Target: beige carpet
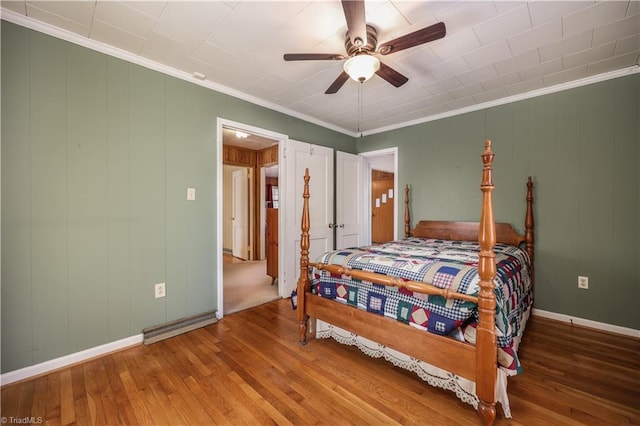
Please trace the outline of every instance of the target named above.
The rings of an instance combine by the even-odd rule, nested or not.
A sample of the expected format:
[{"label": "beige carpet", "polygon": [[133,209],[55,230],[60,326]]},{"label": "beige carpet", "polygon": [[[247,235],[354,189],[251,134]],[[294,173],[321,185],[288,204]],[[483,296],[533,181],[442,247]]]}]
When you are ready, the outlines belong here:
[{"label": "beige carpet", "polygon": [[242,310],[274,300],[278,298],[278,287],[276,282],[271,286],[272,278],[266,274],[266,261],[250,261],[235,263],[224,263],[223,268],[223,308],[224,314],[228,314]]}]

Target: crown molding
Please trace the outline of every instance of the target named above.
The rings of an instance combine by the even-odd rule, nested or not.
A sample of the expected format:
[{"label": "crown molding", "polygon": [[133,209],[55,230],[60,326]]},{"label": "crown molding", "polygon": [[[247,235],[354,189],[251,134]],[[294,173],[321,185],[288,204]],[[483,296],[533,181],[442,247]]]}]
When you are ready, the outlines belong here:
[{"label": "crown molding", "polygon": [[271,102],[208,80],[202,80],[187,72],[162,64],[127,51],[80,35],[64,29],[59,28],[13,11],[0,7],[0,19],[4,20],[35,31],[115,57],[123,60],[206,88],[221,93],[267,108],[352,137],[356,137],[356,133],[338,126],[286,108]]},{"label": "crown molding", "polygon": [[626,68],[596,75],[573,81],[543,88],[528,92],[492,101],[474,105],[463,108],[425,117],[418,119],[363,132],[362,136],[366,136],[398,129],[467,113],[528,99],[567,90],[629,75],[640,72],[640,65],[637,64]]}]

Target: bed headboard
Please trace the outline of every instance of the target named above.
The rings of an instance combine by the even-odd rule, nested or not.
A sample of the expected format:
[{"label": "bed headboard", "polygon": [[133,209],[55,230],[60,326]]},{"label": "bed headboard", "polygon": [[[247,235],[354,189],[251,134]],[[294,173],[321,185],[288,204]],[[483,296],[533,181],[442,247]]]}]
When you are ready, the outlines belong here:
[{"label": "bed headboard", "polygon": [[[409,206],[410,202],[409,193],[409,185],[407,184],[405,188],[405,237],[415,236],[416,237],[465,241],[476,241],[478,238],[479,222],[439,221],[424,220],[419,222],[413,230],[410,229],[411,218]],[[517,246],[524,244],[533,265],[534,259],[534,227],[533,204],[533,182],[530,175],[527,180],[525,223],[525,232],[524,236],[520,234],[508,223],[495,223],[496,237],[496,242]],[[532,282],[534,282],[534,271],[532,268]]]},{"label": "bed headboard", "polygon": [[[479,222],[440,221],[421,220],[412,231],[411,235],[415,237],[465,241],[478,241]],[[526,241],[525,237],[521,235],[508,223],[496,223],[496,242],[517,246]]]}]

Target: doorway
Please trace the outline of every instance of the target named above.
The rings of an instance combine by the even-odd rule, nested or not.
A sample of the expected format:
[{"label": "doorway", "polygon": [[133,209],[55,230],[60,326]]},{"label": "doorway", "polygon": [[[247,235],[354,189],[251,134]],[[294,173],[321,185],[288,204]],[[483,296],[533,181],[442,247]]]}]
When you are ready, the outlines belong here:
[{"label": "doorway", "polygon": [[[270,189],[277,188],[277,181],[279,136],[250,126],[218,119],[218,140],[218,199],[222,201],[218,203],[218,239],[219,243],[218,272],[218,313],[219,317],[277,299],[280,295],[276,278],[267,273],[267,255],[269,251],[265,249],[267,242],[267,205],[266,201],[267,189],[267,178],[270,179]],[[271,208],[273,209],[273,191],[269,191]],[[277,210],[275,216],[271,215],[271,221],[278,221]]]},{"label": "doorway", "polygon": [[369,232],[369,238],[372,243],[386,242],[398,239],[398,199],[397,146],[385,149],[367,152],[359,154],[366,159],[368,167],[368,178],[367,187],[370,195],[368,208]]}]

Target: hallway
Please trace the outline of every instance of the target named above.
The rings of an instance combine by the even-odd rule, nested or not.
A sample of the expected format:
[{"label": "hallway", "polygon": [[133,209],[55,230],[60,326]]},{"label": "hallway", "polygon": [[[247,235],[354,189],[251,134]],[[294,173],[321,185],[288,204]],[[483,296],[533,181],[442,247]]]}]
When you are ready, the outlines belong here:
[{"label": "hallway", "polygon": [[223,275],[224,282],[223,295],[223,311],[224,315],[230,314],[274,300],[278,298],[278,288],[277,283],[272,285],[272,278],[266,274],[266,261],[246,261],[239,259],[227,254],[223,254],[223,266],[224,270]]}]

